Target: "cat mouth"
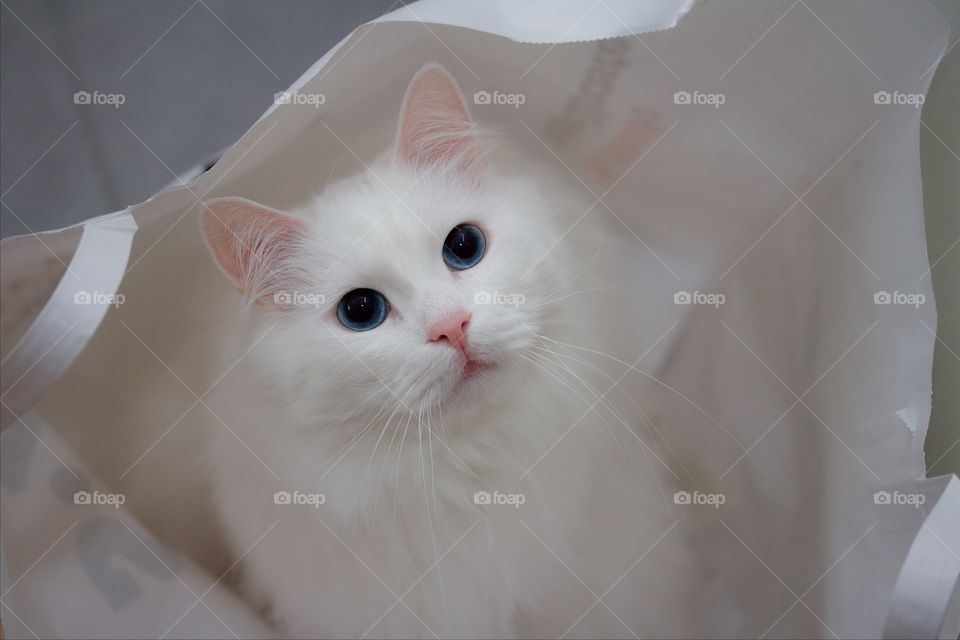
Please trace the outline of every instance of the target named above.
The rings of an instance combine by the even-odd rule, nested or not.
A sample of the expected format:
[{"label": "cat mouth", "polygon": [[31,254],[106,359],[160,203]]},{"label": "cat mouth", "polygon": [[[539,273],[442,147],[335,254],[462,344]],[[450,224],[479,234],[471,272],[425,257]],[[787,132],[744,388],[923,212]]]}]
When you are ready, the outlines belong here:
[{"label": "cat mouth", "polygon": [[474,376],[487,369],[492,365],[475,359],[467,358],[462,373],[463,378],[466,379]]}]

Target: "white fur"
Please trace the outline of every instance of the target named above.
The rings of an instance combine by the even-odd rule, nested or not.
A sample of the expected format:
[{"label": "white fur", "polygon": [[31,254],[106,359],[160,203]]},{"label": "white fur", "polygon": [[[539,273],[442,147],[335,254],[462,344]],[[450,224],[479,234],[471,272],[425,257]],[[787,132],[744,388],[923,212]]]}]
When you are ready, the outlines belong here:
[{"label": "white fur", "polygon": [[[456,179],[451,171],[406,165],[388,152],[367,171],[330,187],[296,216],[305,223],[295,249],[258,275],[250,290],[323,294],[325,304],[290,308],[268,303],[252,306],[243,339],[223,338],[226,352],[245,355],[209,401],[230,428],[207,430],[207,454],[221,523],[242,573],[242,588],[286,634],[309,637],[501,637],[560,635],[607,590],[674,521],[662,497],[673,492],[662,483],[664,468],[640,437],[645,429],[627,377],[601,397],[637,356],[641,346],[628,344],[627,308],[610,236],[604,237],[602,214],[594,210],[567,233],[591,202],[523,162],[507,166],[489,153],[481,184]],[[673,588],[687,569],[677,538],[669,534],[576,627],[575,634],[608,636],[667,632],[652,617],[678,605]],[[464,381],[457,350],[424,338],[427,325],[458,306],[470,311],[469,345],[477,357],[496,366]],[[335,309],[342,294],[358,287],[375,288],[388,298],[392,311],[384,324],[368,332],[352,332],[339,324]],[[455,273],[441,259],[442,241],[462,221],[477,224],[487,235],[487,253],[475,268]],[[275,490],[325,495],[321,506],[273,504]],[[524,494],[522,506],[473,504],[477,491]],[[476,304],[477,292],[523,295],[523,305]],[[606,603],[616,596],[631,604],[609,613]],[[590,289],[610,289],[598,298],[578,294]],[[603,300],[603,308],[586,305],[584,299]]]}]

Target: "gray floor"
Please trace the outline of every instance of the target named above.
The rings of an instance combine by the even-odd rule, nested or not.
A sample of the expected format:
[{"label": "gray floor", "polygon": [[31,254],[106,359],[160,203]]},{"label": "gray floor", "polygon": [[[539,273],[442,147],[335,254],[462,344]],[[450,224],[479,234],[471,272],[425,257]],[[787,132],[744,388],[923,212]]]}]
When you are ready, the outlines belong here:
[{"label": "gray floor", "polygon": [[[236,140],[269,106],[274,93],[288,87],[306,68],[357,26],[386,12],[396,0],[287,0],[267,3],[256,0],[175,0],[148,3],[123,0],[2,0],[0,11],[0,233],[3,237],[57,228],[142,201],[182,173]],[[108,104],[75,104],[74,93],[122,94],[126,100],[118,109]]]}]

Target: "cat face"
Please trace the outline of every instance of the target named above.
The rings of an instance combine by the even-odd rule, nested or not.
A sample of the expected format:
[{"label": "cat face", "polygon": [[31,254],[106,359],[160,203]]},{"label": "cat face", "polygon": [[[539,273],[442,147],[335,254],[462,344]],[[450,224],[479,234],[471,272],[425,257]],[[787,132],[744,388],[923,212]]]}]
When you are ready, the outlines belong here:
[{"label": "cat face", "polygon": [[262,339],[265,377],[286,390],[287,402],[299,404],[306,410],[353,414],[361,404],[372,410],[390,406],[413,413],[436,406],[465,407],[521,384],[521,353],[536,343],[562,256],[548,201],[529,178],[499,175],[489,165],[457,84],[443,69],[429,65],[413,79],[404,102],[396,142],[391,152],[360,174],[328,188],[300,218],[291,217],[243,199],[223,198],[209,202],[203,221],[204,234],[216,262],[249,299],[259,302],[253,312],[272,315],[276,323]]}]

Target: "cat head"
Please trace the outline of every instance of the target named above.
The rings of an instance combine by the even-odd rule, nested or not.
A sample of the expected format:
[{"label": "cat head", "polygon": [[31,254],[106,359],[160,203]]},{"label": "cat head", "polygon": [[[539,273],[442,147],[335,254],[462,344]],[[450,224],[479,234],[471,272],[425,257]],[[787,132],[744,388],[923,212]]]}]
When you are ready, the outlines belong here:
[{"label": "cat head", "polygon": [[329,186],[300,216],[293,216],[242,198],[218,198],[207,203],[202,220],[203,235],[219,268],[253,305],[252,313],[269,317],[269,327],[257,349],[264,378],[283,392],[285,405],[301,408],[305,415],[361,415],[390,406],[414,413],[426,407],[468,407],[496,392],[507,392],[522,383],[522,356],[537,340],[563,260],[550,202],[531,178],[495,170],[482,135],[478,132],[455,80],[440,66],[428,65],[412,79],[404,99],[393,147],[362,173]]}]

